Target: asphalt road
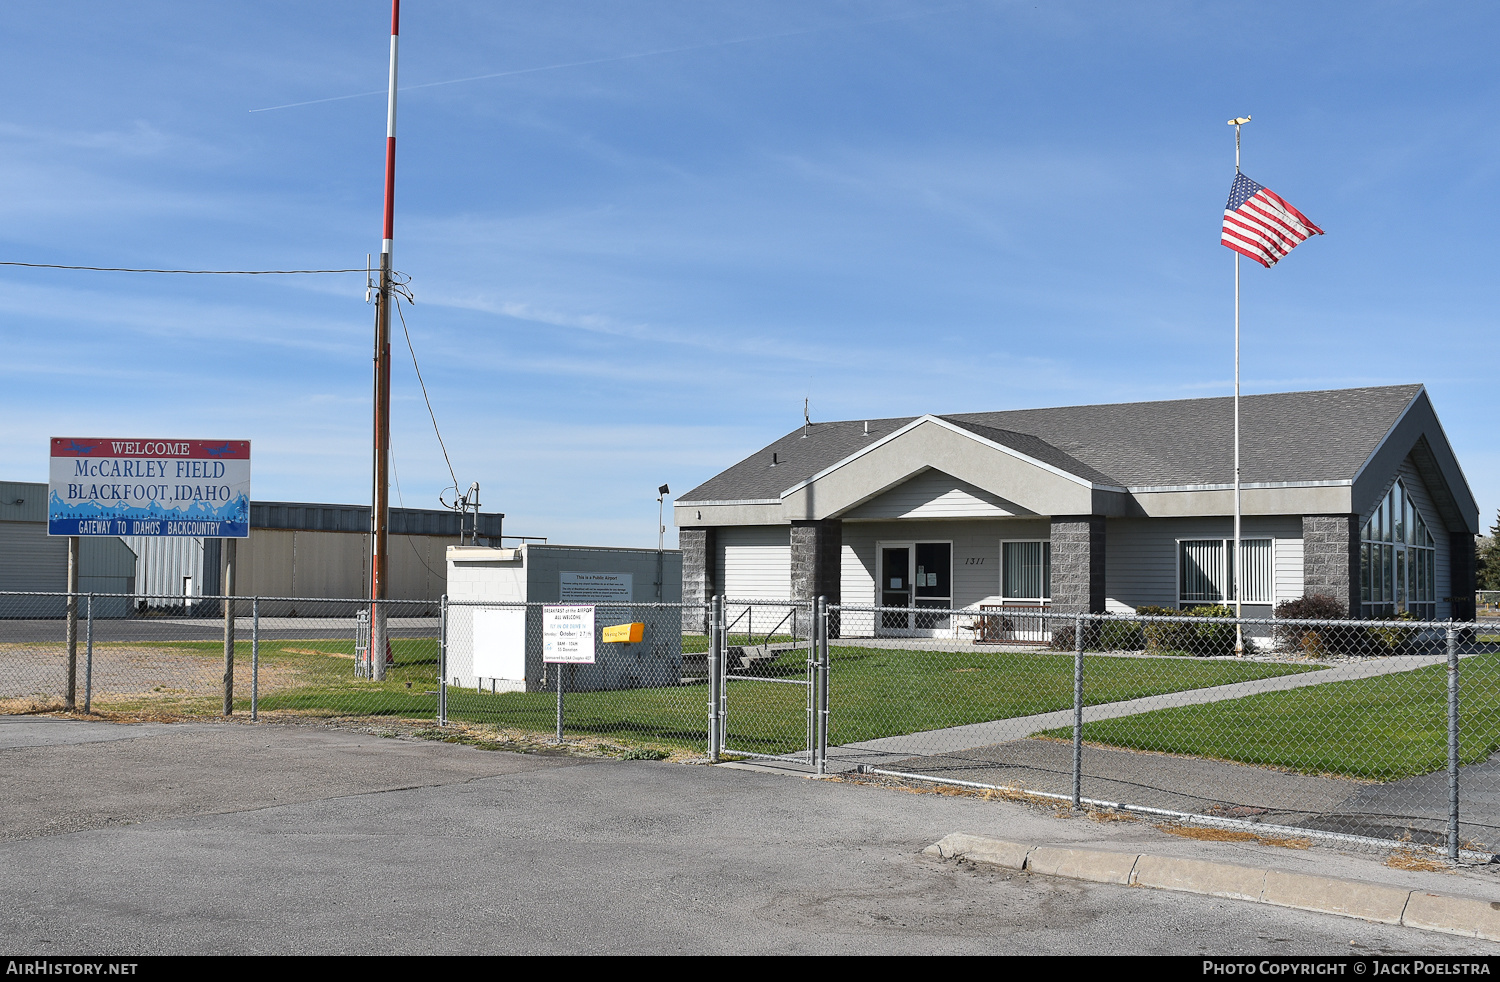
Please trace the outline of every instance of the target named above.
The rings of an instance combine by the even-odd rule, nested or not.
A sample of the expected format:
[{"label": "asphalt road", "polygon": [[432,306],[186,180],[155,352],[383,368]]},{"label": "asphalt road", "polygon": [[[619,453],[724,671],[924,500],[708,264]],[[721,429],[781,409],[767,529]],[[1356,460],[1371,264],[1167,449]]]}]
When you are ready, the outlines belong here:
[{"label": "asphalt road", "polygon": [[1102,824],[1023,806],[729,768],[482,751],[471,747],[290,724],[208,723],[133,726],[32,717],[0,717],[0,769],[6,776],[0,815],[0,948],[27,954],[309,953],[928,953],[1257,954],[1498,953],[1490,943],[1226,900],[1049,878],[921,855],[921,849],[954,830],[1036,843],[1076,843],[1360,878],[1500,900],[1500,882],[1489,870],[1449,875],[1388,869],[1375,857],[1315,848],[1298,853],[1251,844],[1187,841],[1141,823]]}]

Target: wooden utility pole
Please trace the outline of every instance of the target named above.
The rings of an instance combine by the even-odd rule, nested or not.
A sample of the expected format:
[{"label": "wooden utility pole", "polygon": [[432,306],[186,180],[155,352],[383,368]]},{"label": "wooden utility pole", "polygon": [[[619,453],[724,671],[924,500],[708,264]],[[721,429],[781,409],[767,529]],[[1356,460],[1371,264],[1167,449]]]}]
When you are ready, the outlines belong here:
[{"label": "wooden utility pole", "polygon": [[385,600],[388,594],[388,547],[390,424],[390,328],[392,297],[391,282],[392,270],[397,74],[399,30],[399,0],[392,0],[382,247],[374,358],[374,488],[372,514],[372,535],[370,643],[370,678],[381,681],[385,678],[387,641]]}]

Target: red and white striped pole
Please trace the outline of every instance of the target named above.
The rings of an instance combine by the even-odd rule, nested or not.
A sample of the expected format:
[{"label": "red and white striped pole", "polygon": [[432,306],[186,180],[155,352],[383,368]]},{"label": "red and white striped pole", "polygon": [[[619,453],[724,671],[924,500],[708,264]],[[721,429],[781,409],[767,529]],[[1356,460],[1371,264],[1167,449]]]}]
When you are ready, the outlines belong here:
[{"label": "red and white striped pole", "polygon": [[392,1],[382,247],[375,344],[374,499],[372,505],[371,604],[369,663],[369,677],[378,681],[385,678],[388,645],[385,600],[388,594],[388,552],[390,421],[390,328],[393,237],[397,78],[399,30],[399,0]]},{"label": "red and white striped pole", "polygon": [[393,242],[393,215],[396,126],[398,54],[399,32],[399,0],[392,0],[390,56],[389,67],[387,128],[384,195],[384,215],[382,255],[387,258],[391,255]]}]

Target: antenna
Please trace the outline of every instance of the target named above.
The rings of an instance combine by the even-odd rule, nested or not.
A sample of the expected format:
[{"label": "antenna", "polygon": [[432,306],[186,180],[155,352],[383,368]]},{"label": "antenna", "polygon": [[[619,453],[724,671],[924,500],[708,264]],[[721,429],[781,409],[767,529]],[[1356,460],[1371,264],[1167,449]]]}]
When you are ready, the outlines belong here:
[{"label": "antenna", "polygon": [[[458,494],[456,485],[452,485],[439,494],[439,501],[444,507],[460,513],[460,546],[465,543],[465,527],[467,523],[469,544],[478,545],[478,517],[480,506],[480,485],[477,481],[472,483],[468,491],[463,494]],[[445,497],[449,489],[455,491],[455,498],[450,502]],[[466,523],[466,519],[472,510],[473,519]]]},{"label": "antenna", "polygon": [[807,438],[810,427],[810,417],[809,412],[810,396],[804,398],[804,432],[801,438]]}]

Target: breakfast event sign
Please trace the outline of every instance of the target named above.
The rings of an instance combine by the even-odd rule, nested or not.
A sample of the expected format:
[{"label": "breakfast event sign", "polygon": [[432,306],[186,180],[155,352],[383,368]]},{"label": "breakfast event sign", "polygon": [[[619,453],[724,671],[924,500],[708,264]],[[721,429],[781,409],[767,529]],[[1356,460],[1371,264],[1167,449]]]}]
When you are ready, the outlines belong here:
[{"label": "breakfast event sign", "polygon": [[173,439],[52,438],[50,461],[48,505],[48,535],[125,535],[248,538],[251,466],[250,442]]}]

